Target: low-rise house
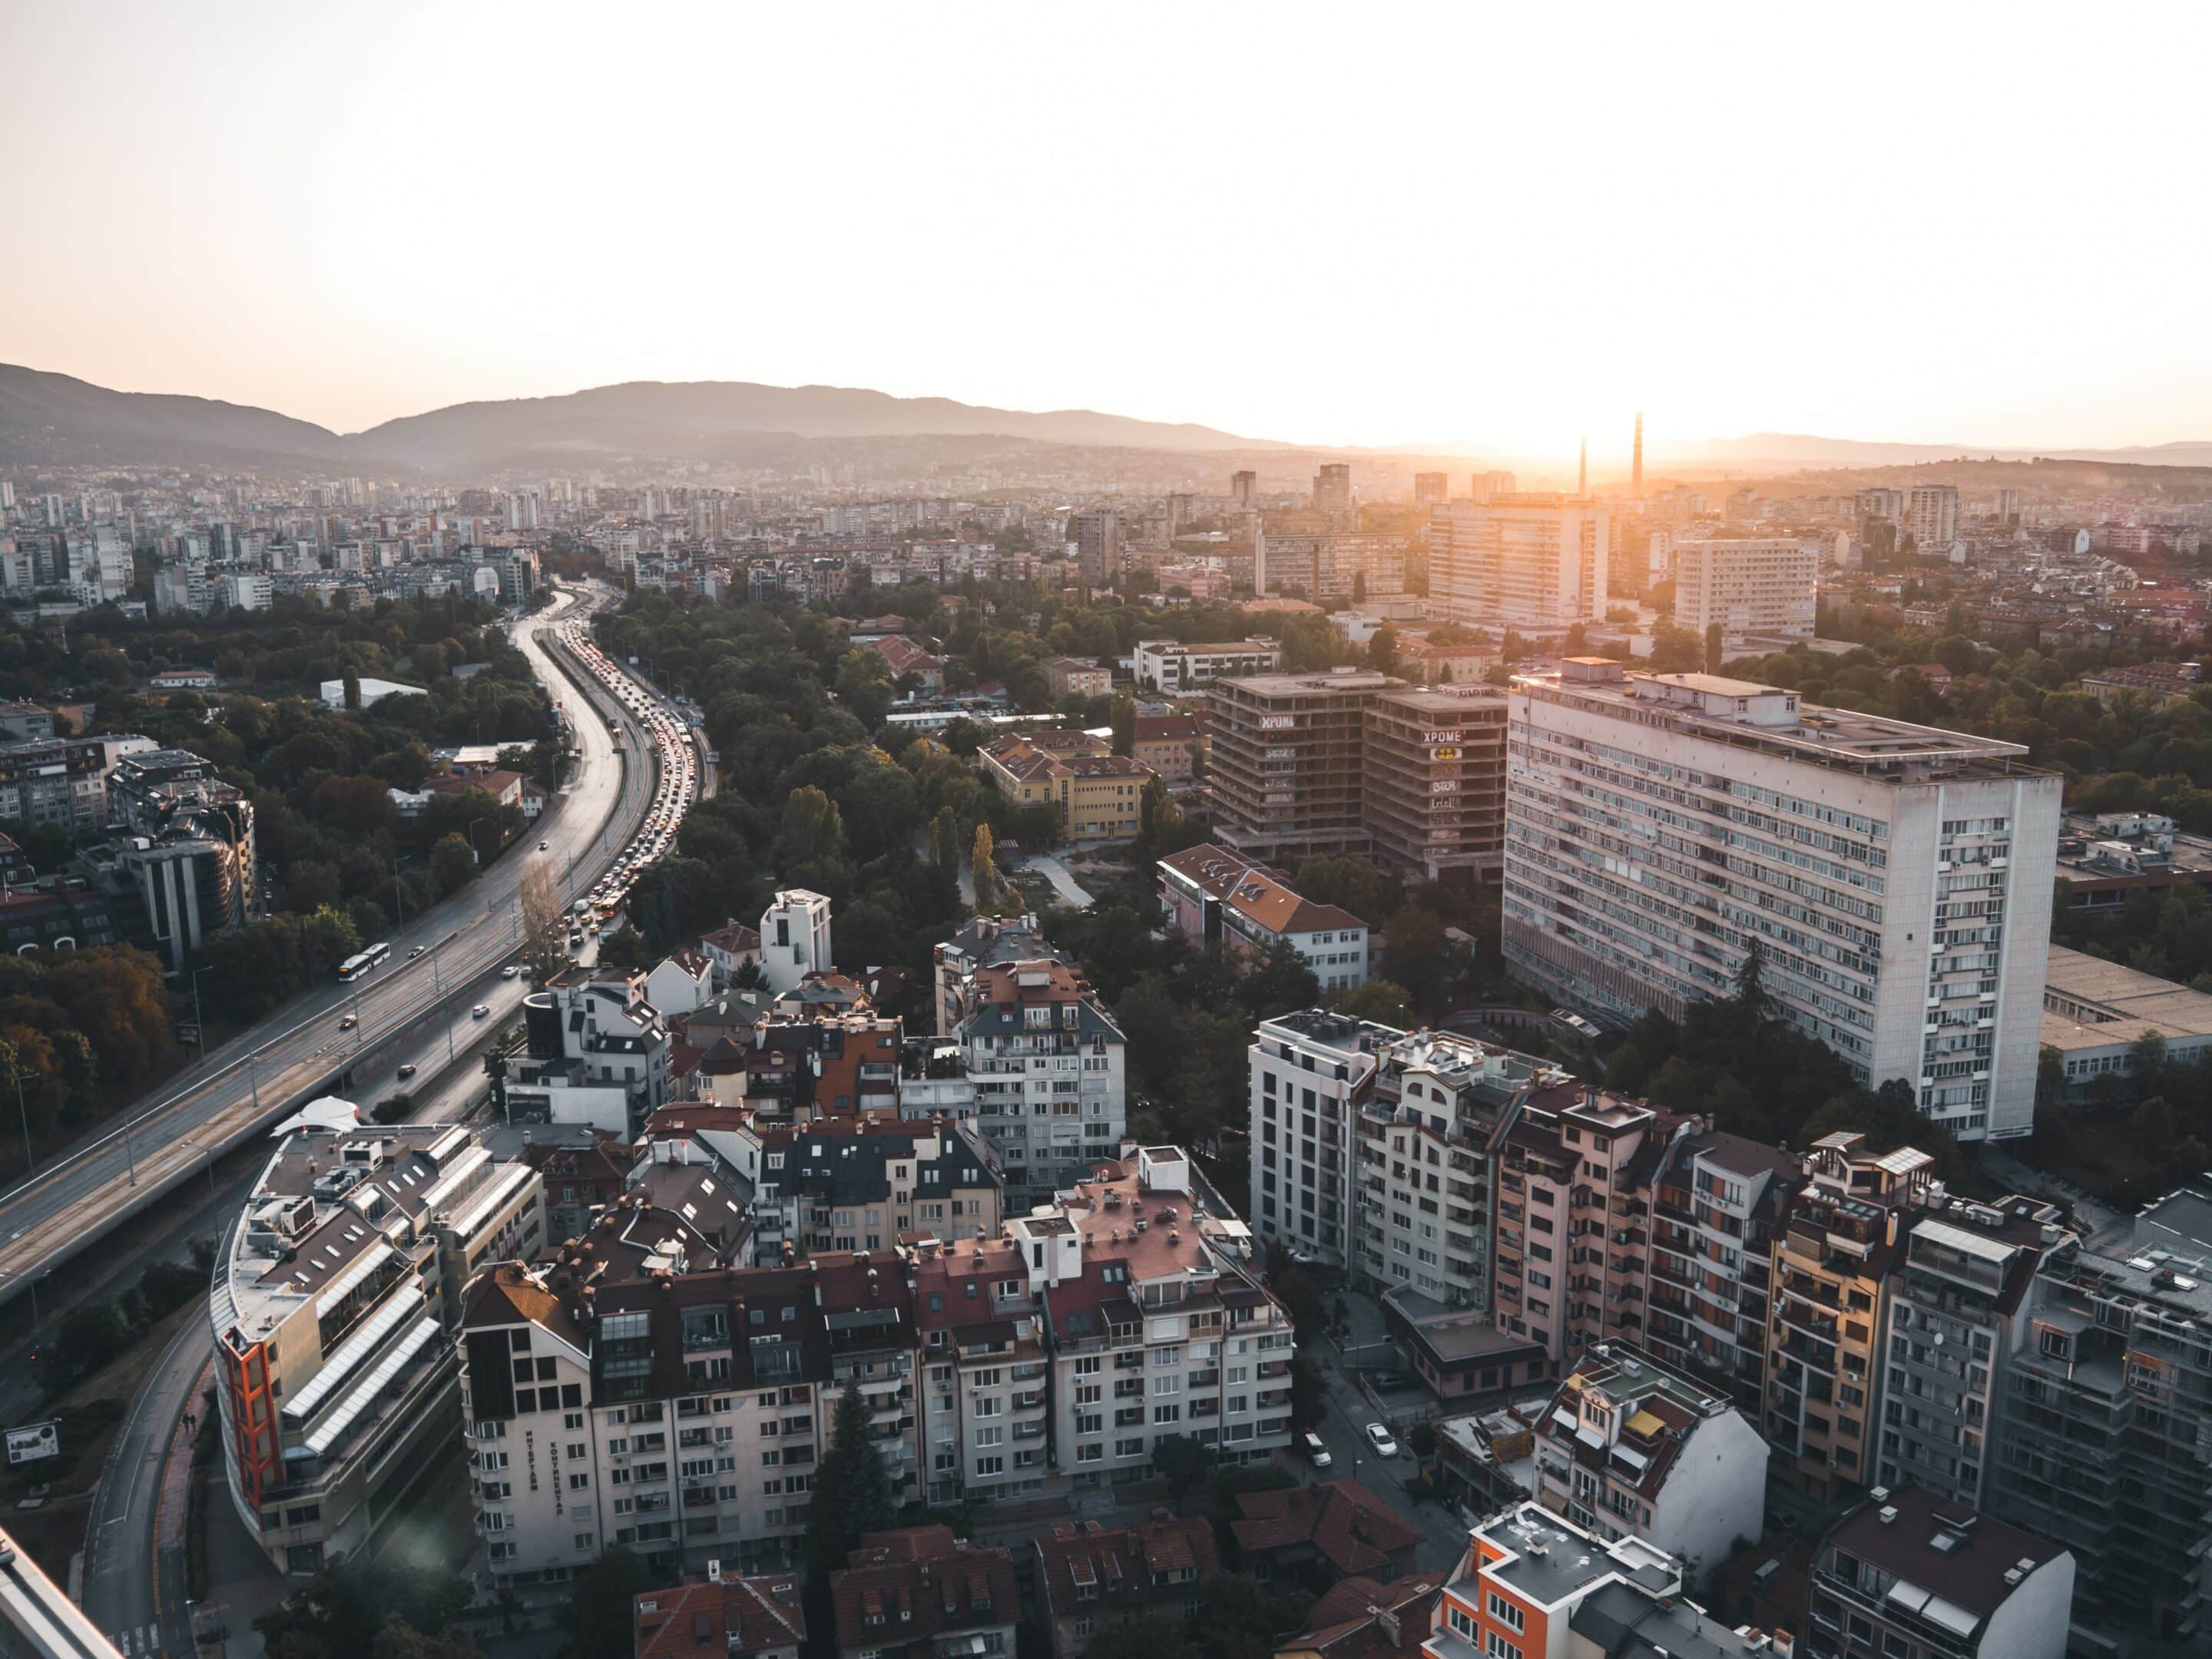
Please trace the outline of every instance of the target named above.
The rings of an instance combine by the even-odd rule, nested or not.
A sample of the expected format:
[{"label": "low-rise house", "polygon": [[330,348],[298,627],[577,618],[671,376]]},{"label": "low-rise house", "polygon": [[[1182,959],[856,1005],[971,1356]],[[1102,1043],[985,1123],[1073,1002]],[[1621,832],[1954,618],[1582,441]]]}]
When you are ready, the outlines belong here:
[{"label": "low-rise house", "polygon": [[1303,1629],[1277,1642],[1274,1659],[1420,1659],[1422,1645],[1432,1631],[1446,1571],[1407,1576],[1388,1584],[1361,1574],[1340,1580],[1310,1606]]},{"label": "low-rise house", "polygon": [[837,1659],[994,1659],[1014,1653],[1017,1626],[1023,1616],[1009,1551],[955,1539],[948,1527],[933,1526],[863,1536],[861,1547],[851,1555],[852,1566],[830,1574],[830,1595],[835,1612]]},{"label": "low-rise house", "polygon": [[699,943],[700,952],[707,957],[714,969],[716,992],[728,988],[747,964],[757,971],[762,962],[762,939],[758,929],[732,920],[720,928],[703,935]]},{"label": "low-rise house", "polygon": [[1053,1659],[1080,1659],[1096,1634],[1114,1626],[1157,1614],[1178,1622],[1195,1610],[1200,1595],[1219,1571],[1211,1524],[1202,1517],[1180,1517],[1160,1510],[1140,1526],[1109,1528],[1091,1521],[1057,1525],[1051,1536],[1036,1540],[1036,1591],[1050,1635]]},{"label": "low-rise house", "polygon": [[653,968],[646,978],[645,998],[665,1015],[673,1018],[690,1014],[709,1000],[714,988],[714,966],[708,957],[700,951],[685,949],[675,951]]},{"label": "low-rise house", "polygon": [[1158,861],[1158,888],[1169,922],[1198,949],[1218,940],[1240,957],[1251,957],[1286,944],[1306,963],[1324,991],[1351,989],[1368,982],[1370,930],[1363,920],[1340,907],[1310,901],[1297,893],[1280,873],[1243,854],[1206,842]]},{"label": "low-rise house", "polygon": [[806,1619],[798,1583],[789,1573],[750,1577],[723,1575],[718,1563],[710,1563],[707,1577],[644,1593],[635,1598],[635,1659],[697,1659],[702,1651],[728,1656],[728,1659],[797,1659],[806,1638]]},{"label": "low-rise house", "polygon": [[1241,1492],[1236,1497],[1240,1516],[1230,1524],[1244,1558],[1262,1576],[1335,1578],[1360,1575],[1389,1583],[1413,1570],[1415,1553],[1424,1534],[1358,1480],[1343,1479],[1271,1491]]}]

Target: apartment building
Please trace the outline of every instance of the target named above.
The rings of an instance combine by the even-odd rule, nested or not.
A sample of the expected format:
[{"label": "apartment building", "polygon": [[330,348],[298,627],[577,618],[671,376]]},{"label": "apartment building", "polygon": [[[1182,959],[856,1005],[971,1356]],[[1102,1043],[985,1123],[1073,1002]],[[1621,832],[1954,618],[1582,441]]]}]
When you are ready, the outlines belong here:
[{"label": "apartment building", "polygon": [[646,974],[625,969],[578,966],[563,970],[523,1003],[527,1057],[517,1059],[506,1087],[506,1109],[512,1115],[561,1124],[585,1125],[617,1134],[633,1134],[649,1114],[671,1098],[672,1037],[666,1021],[645,997]]},{"label": "apartment building", "polygon": [[1265,636],[1250,636],[1237,641],[1187,644],[1166,639],[1139,641],[1134,647],[1132,661],[1135,686],[1172,696],[1205,689],[1214,680],[1231,676],[1266,673],[1279,667],[1282,659],[1279,641]]},{"label": "apartment building", "polygon": [[1951,484],[1914,485],[1906,493],[1904,530],[1914,538],[1917,548],[1926,556],[1942,556],[1947,554],[1958,536],[1959,503],[1957,486]]},{"label": "apartment building", "polygon": [[1045,668],[1049,694],[1055,702],[1070,696],[1095,697],[1108,696],[1111,690],[1111,672],[1094,661],[1057,655],[1046,660]]},{"label": "apartment building", "polygon": [[798,1579],[787,1572],[750,1577],[722,1573],[719,1562],[710,1562],[704,1577],[642,1594],[635,1598],[635,1659],[695,1659],[702,1644],[726,1659],[798,1659],[807,1638],[805,1609]]},{"label": "apartment building", "polygon": [[1404,590],[1406,538],[1398,534],[1300,527],[1279,530],[1262,528],[1255,539],[1254,585],[1256,594],[1290,593],[1313,600],[1350,599],[1362,592],[1382,593]]},{"label": "apartment building", "polygon": [[1723,1389],[1757,1421],[1764,1409],[1775,1247],[1803,1177],[1799,1160],[1790,1153],[1723,1132],[1704,1131],[1674,1140],[1651,1181],[1644,1347],[1657,1358]]},{"label": "apartment building", "polygon": [[933,1030],[940,1036],[952,1035],[974,1010],[978,995],[975,975],[981,968],[1021,961],[1054,960],[1082,982],[1081,969],[1073,961],[1058,956],[1044,939],[1033,914],[972,917],[948,939],[933,947]]},{"label": "apartment building", "polygon": [[1571,659],[1558,672],[1516,679],[1509,720],[1503,951],[1517,972],[1571,1003],[1619,1022],[1656,1006],[1676,1019],[1692,1000],[1729,994],[1756,940],[1765,990],[1778,1010],[1838,1052],[1869,1087],[1902,1077],[1929,1116],[1966,1139],[2019,1136],[2031,1130],[2062,781],[2023,765],[2021,746],[1801,703],[1793,691],[1717,676],[1635,674],[1607,659]]},{"label": "apartment building", "polygon": [[1804,1161],[1808,1184],[1794,1199],[1774,1252],[1765,1427],[1779,1476],[1820,1501],[1830,1503],[1873,1484],[1880,1417],[1876,1404],[1885,1374],[1881,1337],[1886,1318],[1885,1299],[1905,1232],[1936,1194],[1930,1157],[1911,1147],[1877,1156],[1864,1150],[1863,1135],[1845,1131],[1817,1140]]},{"label": "apartment building", "polygon": [[1577,623],[1601,619],[1607,603],[1611,532],[1609,510],[1603,501],[1581,495],[1500,493],[1474,501],[1445,502],[1431,509],[1429,592],[1445,619],[1462,624],[1546,635],[1561,633]]},{"label": "apartment building", "polygon": [[1565,1366],[1597,1343],[1638,1340],[1646,1316],[1650,1183],[1675,1138],[1710,1127],[1704,1120],[1668,1112],[1577,1083],[1562,1083],[1529,1094],[1492,1141],[1497,1160],[1492,1308],[1498,1328],[1540,1344],[1554,1366]]},{"label": "apartment building", "polygon": [[1352,1121],[1379,1061],[1379,1050],[1405,1035],[1395,1028],[1316,1009],[1282,1016],[1260,1024],[1249,1049],[1249,1115],[1254,1147],[1247,1214],[1257,1238],[1344,1269],[1352,1266]]},{"label": "apartment building", "polygon": [[1698,1659],[1787,1658],[1790,1649],[1763,1632],[1730,1628],[1683,1595],[1685,1576],[1680,1562],[1633,1535],[1607,1542],[1532,1501],[1492,1515],[1472,1530],[1467,1551],[1444,1584],[1433,1630],[1420,1648],[1425,1659],[1580,1659],[1583,1655],[1621,1656],[1672,1655]]},{"label": "apartment building", "polygon": [[546,1243],[543,1183],[528,1164],[501,1162],[465,1127],[360,1127],[349,1103],[318,1102],[276,1150],[220,1253],[209,1304],[226,1488],[246,1532],[280,1571],[317,1573],[332,1556],[365,1550],[460,1424],[453,1338],[463,1285],[487,1262],[539,1249]]},{"label": "apartment building", "polygon": [[1403,682],[1376,672],[1345,667],[1322,673],[1249,675],[1215,681],[1211,692],[1211,784],[1216,839],[1236,852],[1289,866],[1311,854],[1366,850],[1370,843],[1363,804],[1366,710],[1375,693],[1402,689]]},{"label": "apartment building", "polygon": [[1472,688],[1461,692],[1407,688],[1377,691],[1365,707],[1362,766],[1362,808],[1374,860],[1412,881],[1496,882],[1504,862],[1505,763],[1508,702],[1502,691]]},{"label": "apartment building", "polygon": [[1050,1639],[1051,1659],[1083,1659],[1093,1637],[1105,1627],[1157,1615],[1178,1623],[1190,1615],[1219,1570],[1212,1526],[1203,1516],[1174,1516],[1163,1510],[1136,1526],[1108,1528],[1095,1521],[1055,1523],[1050,1536],[1036,1539],[1035,1583]]},{"label": "apartment building", "polygon": [[1860,1655],[1930,1656],[1930,1659],[2061,1659],[2068,1653],[2076,1571],[2075,1557],[2050,1541],[1919,1488],[1878,1489],[1830,1528],[1814,1554],[1809,1620],[1802,1650],[1811,1659],[1857,1659]]},{"label": "apartment building", "polygon": [[1117,1148],[1126,1127],[1126,1038],[1079,975],[1057,960],[1038,959],[984,966],[972,975],[974,1006],[957,1031],[975,1090],[978,1127],[1000,1162],[1008,1209],[1015,1211],[1077,1179],[1087,1163]]},{"label": "apartment building", "polygon": [[761,919],[758,965],[765,988],[779,994],[793,990],[808,973],[831,971],[835,966],[830,898],[804,889],[776,890]]},{"label": "apartment building", "polygon": [[1698,1383],[1626,1343],[1609,1343],[1590,1350],[1567,1371],[1534,1431],[1537,1500],[1601,1540],[1638,1537],[1681,1561],[1689,1575],[1700,1577],[1725,1562],[1741,1540],[1758,1540],[1765,1530],[1766,1443],[1728,1395]]},{"label": "apartment building", "polygon": [[1365,921],[1339,907],[1304,899],[1274,871],[1223,848],[1204,843],[1157,862],[1160,896],[1170,925],[1197,949],[1218,942],[1242,959],[1259,956],[1279,946],[1290,947],[1306,963],[1323,991],[1348,989],[1368,982],[1370,932]]},{"label": "apartment building", "polygon": [[1170,783],[1188,782],[1197,777],[1209,752],[1208,727],[1202,708],[1198,713],[1137,716],[1132,750],[1133,757]]},{"label": "apartment building", "polygon": [[118,761],[117,748],[131,742],[145,750],[155,748],[151,739],[52,738],[0,744],[0,817],[36,827],[52,825],[75,836],[96,832],[109,821],[108,779]]},{"label": "apartment building", "polygon": [[750,1207],[756,1261],[771,1266],[793,1252],[881,1250],[909,1239],[954,1240],[995,1236],[1001,1219],[1000,1184],[986,1152],[966,1127],[942,1122],[848,1119],[754,1129],[758,1170]]},{"label": "apartment building", "polygon": [[2212,1558],[2212,1263],[2198,1256],[2156,1249],[2122,1257],[2088,1250],[2055,1252],[2037,1276],[2025,1316],[2030,1334],[2003,1367],[1990,1507],[1994,1515],[2062,1544],[2080,1563],[2081,1622],[2202,1645],[2206,1630],[2206,1560]]},{"label": "apartment building", "polygon": [[1140,830],[1144,788],[1154,775],[1151,769],[1131,757],[1064,751],[1012,733],[991,741],[978,751],[985,777],[1005,799],[1018,806],[1041,806],[1054,811],[1060,835],[1079,842],[1134,837]]},{"label": "apartment building", "polygon": [[1709,628],[1719,626],[1724,643],[1748,637],[1811,640],[1814,634],[1819,566],[1818,544],[1785,537],[1682,539],[1673,542],[1675,624],[1705,637]]},{"label": "apartment building", "polygon": [[1985,1508],[2001,1371],[2024,1343],[2029,1325],[2026,1312],[2036,1273],[2052,1253],[2079,1245],[2055,1206],[2036,1199],[2008,1196],[1991,1205],[1954,1199],[1938,1200],[1912,1223],[1884,1300],[1882,1419],[1875,1475],[1883,1486],[1917,1486],[1948,1503],[1975,1509]]}]

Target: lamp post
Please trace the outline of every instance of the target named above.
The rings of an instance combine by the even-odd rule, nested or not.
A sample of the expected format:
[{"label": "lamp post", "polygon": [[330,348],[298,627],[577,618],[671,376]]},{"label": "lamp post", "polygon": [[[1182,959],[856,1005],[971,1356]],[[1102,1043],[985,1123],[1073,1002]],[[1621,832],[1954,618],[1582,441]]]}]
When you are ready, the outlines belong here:
[{"label": "lamp post", "polygon": [[212,1149],[206,1145],[189,1137],[179,1137],[183,1144],[195,1147],[203,1152],[205,1163],[210,1200],[214,1200],[217,1197],[216,1182],[212,1164]]},{"label": "lamp post", "polygon": [[474,831],[477,826],[484,821],[484,815],[480,815],[470,822],[467,830],[467,836],[472,860],[479,866],[483,862],[477,850],[474,837]]},{"label": "lamp post", "polygon": [[201,975],[207,970],[204,968],[192,973],[191,979],[195,1012],[195,1028],[198,1045],[203,1064],[206,1058],[205,1034],[199,983]]},{"label": "lamp post", "polygon": [[26,1154],[26,1178],[34,1170],[35,1164],[27,1116],[27,1108],[22,1085],[23,1080],[20,1067],[11,1063],[11,1072],[18,1099]]}]

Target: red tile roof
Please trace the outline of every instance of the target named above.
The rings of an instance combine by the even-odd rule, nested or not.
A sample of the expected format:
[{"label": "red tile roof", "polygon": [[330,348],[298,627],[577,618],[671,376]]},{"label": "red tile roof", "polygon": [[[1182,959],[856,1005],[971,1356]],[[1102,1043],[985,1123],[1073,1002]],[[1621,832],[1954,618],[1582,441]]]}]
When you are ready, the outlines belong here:
[{"label": "red tile roof", "polygon": [[1239,1493],[1237,1500],[1243,1517],[1231,1525],[1241,1548],[1249,1553],[1310,1545],[1341,1574],[1374,1573],[1391,1565],[1393,1557],[1416,1547],[1423,1534],[1358,1481],[1342,1480],[1273,1491]]}]

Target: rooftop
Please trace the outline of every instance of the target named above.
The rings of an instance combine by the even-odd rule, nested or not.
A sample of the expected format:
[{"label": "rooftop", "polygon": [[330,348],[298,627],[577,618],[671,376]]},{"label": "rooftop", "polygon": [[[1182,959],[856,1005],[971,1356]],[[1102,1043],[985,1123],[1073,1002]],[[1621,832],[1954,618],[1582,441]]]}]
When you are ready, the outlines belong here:
[{"label": "rooftop", "polygon": [[1679,1587],[1680,1571],[1671,1557],[1632,1535],[1608,1547],[1556,1518],[1533,1500],[1488,1520],[1473,1533],[1477,1545],[1497,1555],[1483,1573],[1540,1607],[1553,1608],[1613,1579],[1631,1582],[1656,1595]]},{"label": "rooftop", "polygon": [[2073,1049],[2126,1044],[2153,1034],[2170,1039],[2212,1036],[2212,994],[2055,944],[2049,949],[2041,1042],[2064,1054]]},{"label": "rooftop", "polygon": [[1972,1638],[2013,1592],[2021,1577],[2065,1553],[2051,1541],[1943,1499],[1918,1486],[1883,1492],[1880,1488],[1832,1528],[1824,1541],[1819,1577],[1828,1578],[1827,1552],[1840,1549],[1895,1580],[1882,1597],[1886,1609],[1911,1613],[1960,1639]]}]

